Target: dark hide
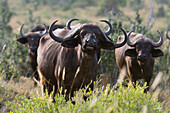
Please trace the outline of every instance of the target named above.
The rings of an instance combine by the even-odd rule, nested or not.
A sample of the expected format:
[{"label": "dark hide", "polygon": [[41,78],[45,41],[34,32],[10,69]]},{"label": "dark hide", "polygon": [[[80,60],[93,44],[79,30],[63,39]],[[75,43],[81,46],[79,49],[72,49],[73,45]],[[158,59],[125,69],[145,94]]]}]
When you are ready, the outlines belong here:
[{"label": "dark hide", "polygon": [[[90,85],[89,87],[93,90],[93,83],[90,82],[96,80],[97,73],[98,61],[100,57],[100,49],[105,49],[112,50],[114,49],[114,45],[112,41],[108,41],[103,37],[103,33],[99,27],[95,25],[91,24],[79,24],[72,27],[71,31],[65,28],[63,29],[58,29],[53,32],[56,36],[64,38],[71,35],[72,37],[68,40],[64,41],[60,43],[53,40],[48,34],[41,38],[40,43],[38,50],[38,71],[42,79],[41,78],[42,89],[42,93],[44,93],[45,89],[46,86],[49,94],[52,90],[53,92],[53,99],[55,95],[55,93],[60,91],[60,90],[62,86],[64,90],[67,90],[66,94],[66,98],[68,99],[73,96],[73,92],[76,91],[81,88],[85,88],[85,86]],[[79,67],[79,71],[76,75],[76,72]]]}]

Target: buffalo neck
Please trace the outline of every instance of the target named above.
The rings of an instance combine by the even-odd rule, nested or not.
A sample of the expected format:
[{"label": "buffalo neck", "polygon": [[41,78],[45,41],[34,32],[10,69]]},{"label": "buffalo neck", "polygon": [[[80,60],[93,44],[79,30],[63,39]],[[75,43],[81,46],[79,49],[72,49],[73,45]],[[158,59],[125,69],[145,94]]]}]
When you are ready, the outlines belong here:
[{"label": "buffalo neck", "polygon": [[[97,74],[97,64],[98,66],[97,61],[98,63],[97,56],[97,52],[95,51],[94,53],[88,54],[84,52],[81,52],[81,56],[80,67],[80,73],[83,74],[87,74],[92,75],[90,74],[94,75],[92,74]],[[89,75],[85,75],[83,76],[87,76]]]},{"label": "buffalo neck", "polygon": [[33,52],[34,51],[29,50],[29,55],[32,59],[36,59],[37,57],[37,51]]}]

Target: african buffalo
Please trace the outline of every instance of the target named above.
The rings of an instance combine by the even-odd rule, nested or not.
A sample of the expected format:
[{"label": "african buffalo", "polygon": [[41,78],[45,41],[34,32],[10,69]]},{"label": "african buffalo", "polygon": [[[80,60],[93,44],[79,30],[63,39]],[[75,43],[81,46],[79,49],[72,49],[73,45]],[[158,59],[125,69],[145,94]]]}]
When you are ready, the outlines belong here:
[{"label": "african buffalo", "polygon": [[49,29],[49,34],[43,36],[40,40],[40,42],[38,50],[38,60],[37,58],[38,66],[38,71],[40,76],[41,82],[42,94],[43,94],[47,86],[47,90],[49,94],[52,90],[53,92],[53,96],[52,96],[54,99],[55,94],[59,92],[62,86],[63,90],[67,90],[66,95],[66,99],[68,99],[73,96],[73,91],[77,91],[80,88],[85,88],[88,84],[90,88],[93,89],[93,83],[90,82],[96,80],[97,73],[98,61],[100,57],[100,49],[114,50],[116,48],[123,46],[126,42],[127,35],[125,31],[121,29],[126,37],[121,43],[115,44],[113,42],[107,35],[111,34],[113,28],[109,21],[103,20],[100,21],[103,22],[107,23],[110,27],[110,29],[106,32],[104,32],[101,28],[96,25],[92,24],[77,24],[73,26],[70,27],[71,22],[79,19],[71,19],[67,24],[66,28],[60,29],[55,30],[53,34],[52,29],[57,20],[51,24],[51,25]]},{"label": "african buffalo", "polygon": [[[22,44],[26,44],[27,42],[29,49],[29,58],[31,66],[32,69],[34,73],[33,72],[34,80],[38,80],[39,78],[39,76],[37,70],[37,50],[39,43],[40,38],[48,32],[48,28],[45,26],[46,29],[44,33],[41,31],[43,29],[36,29],[35,31],[35,28],[37,28],[37,25],[34,29],[34,32],[30,32],[26,34],[25,35],[22,31],[22,29],[24,25],[22,25],[20,29],[20,32],[21,38],[17,39],[18,42]],[[34,82],[34,85],[36,85],[36,82]],[[40,31],[37,31],[38,30]]]},{"label": "african buffalo", "polygon": [[[161,38],[160,38],[159,42],[155,43],[150,39],[141,34],[135,33],[130,32],[128,35],[127,42],[128,43],[123,46],[115,49],[116,62],[118,67],[121,74],[124,74],[121,76],[127,76],[128,74],[129,80],[129,86],[132,85],[135,87],[136,81],[139,79],[144,79],[147,84],[147,90],[146,88],[144,92],[147,92],[149,89],[149,84],[152,77],[154,65],[154,58],[164,55],[162,51],[159,49],[155,49],[156,47],[160,47],[163,43],[163,35],[158,31],[159,34]],[[118,38],[117,42],[121,42],[124,38],[122,35]]]},{"label": "african buffalo", "polygon": [[169,38],[168,33],[170,29],[169,28],[166,32],[166,36],[168,40],[169,39],[170,41],[170,36]]}]

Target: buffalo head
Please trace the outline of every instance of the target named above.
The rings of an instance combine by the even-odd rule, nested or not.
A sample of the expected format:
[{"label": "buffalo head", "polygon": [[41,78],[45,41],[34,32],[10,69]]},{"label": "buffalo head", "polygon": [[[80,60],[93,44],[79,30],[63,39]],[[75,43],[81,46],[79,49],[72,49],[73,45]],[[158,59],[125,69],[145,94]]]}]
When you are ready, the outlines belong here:
[{"label": "buffalo head", "polygon": [[[61,43],[62,46],[69,48],[73,48],[79,45],[80,44],[83,51],[87,53],[92,53],[99,48],[111,50],[122,46],[126,43],[127,36],[126,32],[122,29],[121,29],[123,32],[126,38],[122,42],[118,44],[114,44],[113,42],[107,35],[111,34],[113,28],[110,22],[109,22],[105,20],[101,20],[101,22],[104,22],[108,24],[110,28],[108,31],[104,32],[101,28],[96,25],[92,24],[78,24],[71,27],[70,26],[71,22],[79,19],[72,19],[68,21],[66,27],[63,32],[65,32],[65,34],[64,35],[57,33],[53,33],[52,30],[53,25],[57,22],[57,20],[51,24],[50,28],[49,29],[49,33],[52,38],[56,41],[60,43]],[[56,35],[57,34],[57,37]]]},{"label": "buffalo head", "polygon": [[20,29],[20,32],[21,38],[20,38],[16,40],[22,44],[26,44],[27,42],[30,51],[34,52],[37,51],[37,50],[39,43],[40,38],[48,32],[48,29],[45,24],[45,27],[46,29],[44,33],[41,31],[34,32],[30,32],[26,34],[25,35],[22,31],[22,27],[23,29],[24,24],[23,24]]},{"label": "buffalo head", "polygon": [[156,47],[160,47],[163,43],[163,35],[158,31],[156,32],[158,32],[160,36],[160,40],[156,43],[155,43],[151,40],[147,38],[141,34],[132,34],[133,37],[138,37],[134,39],[136,40],[131,39],[133,40],[131,41],[130,41],[128,36],[127,40],[127,44],[131,47],[133,47],[133,49],[127,49],[125,53],[125,56],[128,56],[137,58],[137,60],[140,65],[145,65],[143,64],[147,63],[150,58],[150,57],[154,57],[154,58],[156,57],[163,56],[163,52],[159,49],[155,49]]}]

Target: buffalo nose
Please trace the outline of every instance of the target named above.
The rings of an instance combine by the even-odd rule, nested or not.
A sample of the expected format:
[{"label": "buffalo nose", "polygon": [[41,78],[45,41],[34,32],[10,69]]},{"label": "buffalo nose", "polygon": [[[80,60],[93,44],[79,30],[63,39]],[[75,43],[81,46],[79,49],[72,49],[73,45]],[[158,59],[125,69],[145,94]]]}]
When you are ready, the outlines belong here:
[{"label": "buffalo nose", "polygon": [[32,51],[35,51],[39,48],[37,47],[30,47],[31,52]]},{"label": "buffalo nose", "polygon": [[96,40],[92,39],[88,39],[87,38],[86,43],[90,45],[95,45],[96,44]]},{"label": "buffalo nose", "polygon": [[139,54],[138,57],[139,60],[146,60],[146,54]]}]

